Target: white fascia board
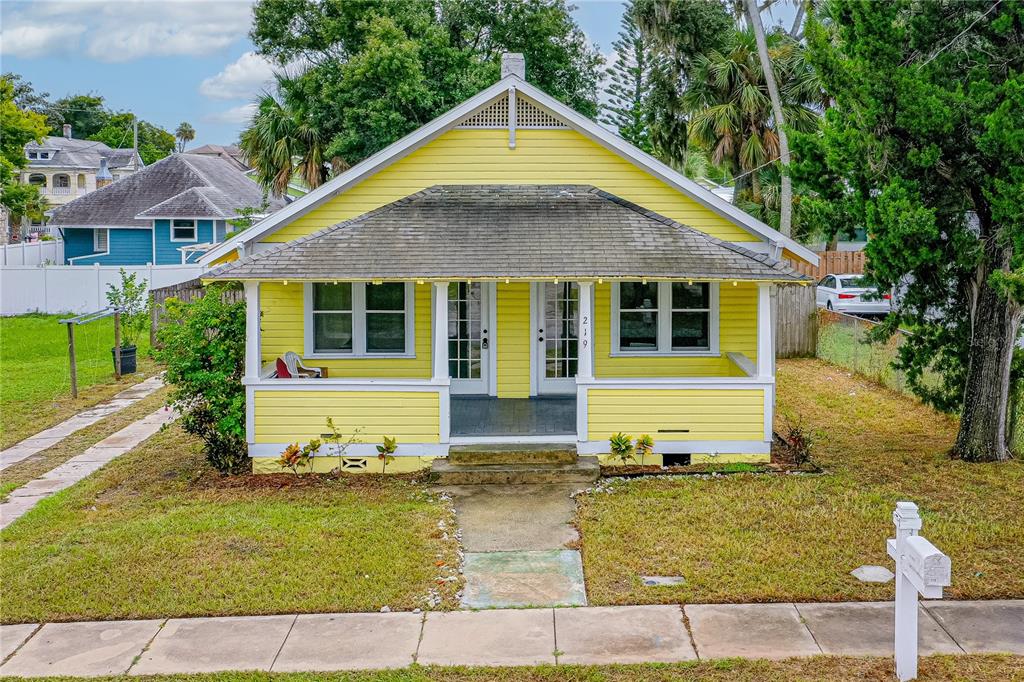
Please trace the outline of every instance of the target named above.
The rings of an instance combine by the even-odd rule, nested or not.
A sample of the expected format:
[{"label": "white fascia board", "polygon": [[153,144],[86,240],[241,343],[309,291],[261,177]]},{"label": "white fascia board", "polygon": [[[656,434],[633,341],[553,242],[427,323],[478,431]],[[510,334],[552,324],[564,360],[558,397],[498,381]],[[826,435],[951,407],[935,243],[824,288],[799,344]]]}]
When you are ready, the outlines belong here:
[{"label": "white fascia board", "polygon": [[770,242],[776,242],[813,264],[818,265],[818,256],[807,248],[777,231],[690,179],[596,123],[526,82],[510,75],[516,80],[516,88],[587,137],[627,160],[735,224]]},{"label": "white fascia board", "polygon": [[239,245],[262,239],[282,225],[292,221],[386,166],[404,157],[456,125],[463,118],[491,100],[506,93],[511,86],[525,95],[582,134],[730,221],[768,242],[781,245],[816,266],[819,259],[815,253],[760,221],[693,181],[515,75],[509,75],[483,91],[302,197],[231,239],[225,241],[199,259],[199,264],[205,265],[237,249]]},{"label": "white fascia board", "polygon": [[463,118],[496,97],[506,94],[512,76],[508,76],[453,109],[373,155],[317,188],[296,199],[285,207],[231,239],[227,240],[201,258],[198,263],[205,265],[233,251],[240,245],[261,239],[285,224],[312,210],[327,200],[361,181],[366,177],[409,154],[454,126]]}]

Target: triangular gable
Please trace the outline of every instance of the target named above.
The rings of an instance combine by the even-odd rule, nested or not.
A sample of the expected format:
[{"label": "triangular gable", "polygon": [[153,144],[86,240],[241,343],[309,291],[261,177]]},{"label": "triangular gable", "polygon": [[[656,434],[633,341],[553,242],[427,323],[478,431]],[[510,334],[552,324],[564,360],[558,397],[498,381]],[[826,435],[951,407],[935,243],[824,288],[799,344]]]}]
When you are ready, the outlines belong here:
[{"label": "triangular gable", "polygon": [[515,75],[509,75],[443,115],[343,173],[206,254],[200,262],[210,264],[236,252],[249,253],[248,245],[266,238],[295,220],[433,141],[448,131],[459,128],[508,129],[510,148],[516,145],[516,129],[545,128],[571,129],[754,236],[764,244],[770,254],[777,257],[785,249],[811,263],[817,263],[818,257],[804,246],[783,235],[590,120]]}]

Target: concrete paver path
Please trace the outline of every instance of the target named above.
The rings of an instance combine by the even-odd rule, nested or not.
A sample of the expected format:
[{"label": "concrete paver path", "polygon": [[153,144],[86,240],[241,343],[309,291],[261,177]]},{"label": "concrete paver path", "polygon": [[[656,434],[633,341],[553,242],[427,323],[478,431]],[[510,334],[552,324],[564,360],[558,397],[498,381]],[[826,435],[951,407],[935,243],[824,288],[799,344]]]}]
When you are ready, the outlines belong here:
[{"label": "concrete paver path", "polygon": [[6,502],[0,503],[0,529],[5,528],[26,513],[41,500],[76,483],[153,435],[163,426],[177,418],[177,413],[167,408],[161,408],[155,412],[133,423],[93,445],[82,453],[72,458],[38,478],[11,492]]},{"label": "concrete paver path", "polygon": [[[892,656],[892,607],[890,603],[790,604],[586,607],[413,613],[318,614],[69,623],[0,626],[1,674],[18,676],[180,673],[244,670],[307,672],[405,667],[414,662],[423,665],[507,666],[546,664],[603,664],[682,661],[726,657],[771,658],[824,654]],[[922,653],[1005,653],[1024,655],[1024,600],[962,602],[922,602],[920,616]]]},{"label": "concrete paver path", "polygon": [[75,415],[64,421],[16,444],[0,452],[0,471],[35,454],[53,446],[74,433],[93,424],[110,415],[120,411],[150,395],[164,385],[161,376],[151,377],[120,392],[110,399]]}]

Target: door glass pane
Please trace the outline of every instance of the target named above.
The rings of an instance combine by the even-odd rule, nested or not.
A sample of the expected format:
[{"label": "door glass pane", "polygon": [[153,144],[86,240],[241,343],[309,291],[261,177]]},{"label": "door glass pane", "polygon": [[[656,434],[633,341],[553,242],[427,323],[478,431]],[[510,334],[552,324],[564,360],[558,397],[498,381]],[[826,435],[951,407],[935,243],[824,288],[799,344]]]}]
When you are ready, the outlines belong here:
[{"label": "door glass pane", "polygon": [[672,312],[672,350],[709,348],[709,312]]},{"label": "door glass pane", "polygon": [[482,286],[478,283],[463,283],[449,283],[448,319],[449,361],[450,377],[454,379],[481,379],[482,325]]},{"label": "door glass pane", "polygon": [[352,313],[313,313],[314,329],[314,351],[352,352]]},{"label": "door glass pane", "polygon": [[366,334],[367,352],[374,353],[400,353],[406,351],[405,332],[405,313],[376,313],[366,312]]},{"label": "door glass pane", "polygon": [[545,373],[546,378],[573,378],[576,374],[576,366],[579,330],[578,326],[579,296],[578,284],[573,282],[555,284],[543,284],[544,295]]}]

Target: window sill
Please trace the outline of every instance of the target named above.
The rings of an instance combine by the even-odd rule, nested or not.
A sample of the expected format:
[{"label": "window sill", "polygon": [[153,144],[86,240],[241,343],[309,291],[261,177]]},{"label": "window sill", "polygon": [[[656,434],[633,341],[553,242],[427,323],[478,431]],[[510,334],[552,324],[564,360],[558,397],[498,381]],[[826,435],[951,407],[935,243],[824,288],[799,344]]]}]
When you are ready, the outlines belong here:
[{"label": "window sill", "polygon": [[348,353],[338,353],[320,352],[318,353],[310,353],[303,356],[304,359],[309,359],[348,360],[385,359],[416,359],[416,353],[366,353],[362,354]]},{"label": "window sill", "polygon": [[610,351],[609,357],[619,358],[642,357],[721,357],[720,351],[714,350],[697,350],[695,351],[671,351],[667,352],[659,351]]}]

